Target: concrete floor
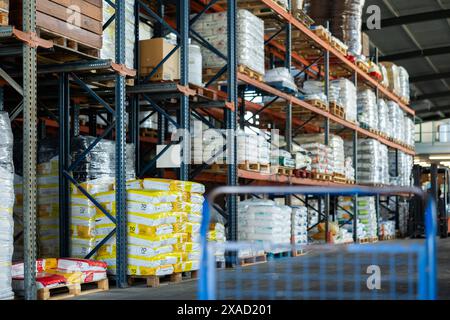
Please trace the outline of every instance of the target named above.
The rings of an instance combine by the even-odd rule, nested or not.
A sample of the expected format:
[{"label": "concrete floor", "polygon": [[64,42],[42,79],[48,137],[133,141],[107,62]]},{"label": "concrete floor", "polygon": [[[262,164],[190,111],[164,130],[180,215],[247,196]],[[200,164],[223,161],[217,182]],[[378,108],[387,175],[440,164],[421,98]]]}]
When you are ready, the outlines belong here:
[{"label": "concrete floor", "polygon": [[[295,288],[305,288],[301,276],[306,270],[312,279],[308,283],[308,290],[312,295],[305,298],[316,298],[332,299],[336,297],[342,297],[342,291],[351,294],[347,298],[351,299],[355,290],[355,279],[358,275],[355,268],[355,262],[347,255],[342,255],[339,250],[322,254],[313,252],[301,257],[279,259],[263,264],[242,268],[237,273],[235,269],[219,270],[217,274],[221,289],[219,298],[226,299],[237,299],[254,298],[254,293],[258,293],[258,298],[293,299],[306,297],[299,295],[290,295],[285,292],[295,292]],[[115,289],[113,285],[110,291],[80,296],[73,299],[78,300],[192,300],[197,298],[197,281],[191,280],[173,284],[163,285],[158,288],[148,288],[143,284],[134,286],[124,289]],[[450,300],[450,239],[438,240],[438,273],[439,299]],[[406,259],[402,261],[397,256],[395,272],[399,280],[395,285],[395,293],[407,294],[409,289],[416,288],[415,276],[408,277],[415,272],[409,267]],[[392,283],[385,281],[382,275],[381,280],[382,285],[380,298],[389,298]],[[392,262],[392,257],[388,256],[385,260],[382,256],[375,264],[380,265],[382,270],[385,274],[394,271],[382,266],[384,262]],[[364,293],[367,274],[361,273],[362,278],[357,280],[364,284],[357,290]],[[326,278],[327,282],[322,282],[324,274],[330,275],[334,274],[333,278]],[[417,241],[409,240],[395,240],[399,243],[411,243]],[[361,256],[363,260],[358,262],[358,268],[365,264],[364,256]],[[322,273],[318,273],[322,261],[327,261],[322,267]],[[336,280],[336,275],[343,277],[344,281]],[[362,299],[372,299],[370,295],[366,296],[362,295]],[[399,298],[410,299],[410,295],[404,295]],[[329,295],[323,296],[318,295],[326,291]],[[296,293],[303,293],[306,291],[300,289]],[[390,243],[383,241],[376,245]],[[255,274],[260,276],[255,282]],[[317,268],[311,267],[317,262]],[[344,265],[341,269],[335,265]],[[307,261],[308,270],[304,268]],[[318,260],[323,256],[326,260]],[[369,255],[367,262],[371,262]],[[342,287],[337,283],[343,283]]]}]

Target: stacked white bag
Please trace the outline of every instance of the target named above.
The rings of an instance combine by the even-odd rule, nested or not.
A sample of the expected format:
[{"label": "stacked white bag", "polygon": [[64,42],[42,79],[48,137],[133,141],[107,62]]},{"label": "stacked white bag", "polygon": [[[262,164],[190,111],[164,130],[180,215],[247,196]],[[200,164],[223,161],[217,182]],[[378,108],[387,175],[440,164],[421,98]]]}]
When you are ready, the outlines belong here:
[{"label": "stacked white bag", "polygon": [[378,114],[377,101],[376,96],[373,90],[369,89],[358,90],[357,101],[357,106],[358,122],[372,129],[377,129],[378,123]]},{"label": "stacked white bag", "polygon": [[330,101],[336,102],[344,108],[345,112],[346,120],[356,122],[357,118],[357,94],[355,85],[347,79],[341,78],[330,82]]},{"label": "stacked white bag", "polygon": [[308,225],[308,211],[306,206],[292,206],[292,235],[294,244],[299,245],[306,245],[308,242],[308,231],[307,233]]},{"label": "stacked white bag", "polygon": [[13,137],[8,113],[4,112],[0,112],[0,201],[0,300],[5,299],[12,299],[14,296],[11,286],[11,272],[13,249],[13,239],[14,225],[13,218],[14,194],[14,171],[12,151],[13,151]]},{"label": "stacked white bag", "polygon": [[272,249],[278,245],[286,245],[290,244],[291,236],[291,217],[292,209],[287,206],[281,206],[270,200],[248,200],[240,202],[238,210],[238,241],[248,241],[260,244],[270,244]]},{"label": "stacked white bag", "polygon": [[[264,49],[264,22],[253,14],[246,10],[238,10],[236,23],[237,43],[236,47],[238,64],[243,65],[263,76],[265,72]],[[191,28],[198,33],[216,49],[224,55],[227,55],[228,32],[227,29],[227,12],[221,12],[217,13],[203,14]],[[203,46],[201,46],[204,68],[222,68],[226,63],[226,61]]]}]

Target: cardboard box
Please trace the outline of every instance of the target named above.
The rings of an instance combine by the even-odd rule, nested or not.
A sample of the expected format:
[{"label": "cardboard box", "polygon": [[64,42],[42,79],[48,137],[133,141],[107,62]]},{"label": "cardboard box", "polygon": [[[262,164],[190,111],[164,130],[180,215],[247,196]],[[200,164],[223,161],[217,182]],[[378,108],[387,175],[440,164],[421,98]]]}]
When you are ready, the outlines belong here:
[{"label": "cardboard box", "polygon": [[[140,51],[140,72],[142,76],[148,75],[164,58],[168,54],[176,47],[163,38],[155,38],[153,39],[139,41]],[[180,63],[179,50],[177,50],[157,71],[150,80],[153,81],[159,81],[164,80],[169,81],[178,80],[180,77]]]},{"label": "cardboard box", "polygon": [[368,34],[363,32],[361,37],[362,51],[362,55],[367,56],[365,57],[370,57],[370,39],[368,35]]}]

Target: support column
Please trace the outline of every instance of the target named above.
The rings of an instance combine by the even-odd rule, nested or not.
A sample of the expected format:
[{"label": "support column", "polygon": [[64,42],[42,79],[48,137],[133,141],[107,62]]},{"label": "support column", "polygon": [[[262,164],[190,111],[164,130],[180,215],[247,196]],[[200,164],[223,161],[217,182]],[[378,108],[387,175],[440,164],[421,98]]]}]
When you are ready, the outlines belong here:
[{"label": "support column", "polygon": [[69,198],[69,182],[64,173],[67,169],[69,164],[70,148],[70,121],[69,112],[70,114],[69,78],[67,73],[61,73],[59,80],[59,240],[60,248],[59,246],[60,257],[66,257],[70,256],[70,230],[69,207],[70,203]]},{"label": "support column", "polygon": [[[116,215],[117,223],[116,227],[117,231],[116,233],[117,259],[116,263],[117,269],[116,279],[117,287],[122,288],[127,287],[127,227],[126,204],[126,181],[125,172],[126,154],[125,107],[125,76],[116,73],[115,102],[116,138],[116,153],[115,157],[116,165]],[[117,64],[125,64],[125,5],[124,1],[116,1],[116,16],[115,31],[116,47],[115,58]]]},{"label": "support column", "polygon": [[[228,96],[227,101],[236,107],[238,105],[237,88],[237,71],[236,42],[236,24],[237,0],[228,0],[227,13],[228,39],[227,55],[228,61],[227,67],[228,69],[228,79],[227,84]],[[226,126],[229,136],[227,140],[227,184],[230,186],[234,186],[238,185],[237,169],[236,164],[237,160],[236,151],[236,138],[235,134],[236,128],[236,111],[227,108],[225,112],[226,118]],[[228,240],[233,241],[237,240],[237,195],[228,195],[227,198],[228,224],[229,228]],[[233,259],[231,263],[235,262]]]},{"label": "support column", "polygon": [[[353,157],[352,159],[354,168],[354,172],[355,176],[354,176],[356,186],[358,183],[358,156],[357,158],[358,152],[358,133],[355,129],[355,131],[353,131]],[[358,239],[357,229],[358,225],[358,195],[354,195],[353,200],[353,239],[356,243]],[[358,84],[358,76],[356,72],[355,72],[353,76],[354,77],[353,81],[356,88],[357,88]]]},{"label": "support column", "polygon": [[[330,52],[327,50],[325,50],[324,57],[324,79],[325,85],[324,90],[327,97],[327,101],[329,102],[329,90],[330,80],[329,76],[330,68]],[[330,241],[329,236],[329,222],[330,200],[330,196],[328,193],[325,197],[324,207],[325,213],[325,234],[327,243]],[[329,144],[329,118],[325,118],[324,132],[325,138],[324,144],[328,146]],[[329,22],[327,22],[327,29],[329,29]]]},{"label": "support column", "polygon": [[[36,49],[24,44],[23,49],[23,119],[23,211],[24,247],[24,276],[25,300],[36,300],[36,295],[35,269],[36,261],[36,170],[37,142],[36,138],[37,134],[37,115],[36,62]],[[36,0],[23,0],[23,32],[35,33],[36,29]]]},{"label": "support column", "polygon": [[[180,37],[179,41],[180,47],[180,86],[189,86],[189,40],[188,42],[189,34],[189,15],[190,9],[188,0],[181,0],[179,16],[180,26],[179,24]],[[182,156],[179,176],[180,180],[189,180],[191,153],[190,135],[187,134],[190,129],[190,120],[189,97],[183,94],[180,101],[180,127],[183,132],[181,144]]]},{"label": "support column", "polygon": [[[287,22],[285,28],[286,29],[285,34],[285,68],[287,68],[290,74],[292,63],[292,26],[290,22]],[[292,152],[292,138],[293,140],[292,131],[292,102],[289,101],[286,106],[286,124],[285,131],[286,147],[288,152]],[[286,205],[292,205],[292,195],[285,196],[285,201]],[[288,9],[289,13],[291,10],[291,1],[288,1]]]}]

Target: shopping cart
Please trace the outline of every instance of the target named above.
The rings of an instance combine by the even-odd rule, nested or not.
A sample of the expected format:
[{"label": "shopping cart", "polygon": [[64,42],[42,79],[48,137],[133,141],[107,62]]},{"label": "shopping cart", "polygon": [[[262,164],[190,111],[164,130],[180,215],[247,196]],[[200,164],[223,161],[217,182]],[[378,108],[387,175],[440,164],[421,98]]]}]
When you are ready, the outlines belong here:
[{"label": "shopping cart", "polygon": [[[332,299],[367,300],[376,299],[391,300],[436,299],[436,214],[435,203],[420,188],[404,188],[400,187],[386,188],[353,187],[347,188],[291,186],[244,187],[220,187],[212,191],[204,205],[204,216],[201,227],[202,252],[198,296],[200,300],[287,299]],[[270,251],[272,245],[237,242],[228,242],[220,244],[206,241],[210,218],[210,206],[219,194],[225,195],[234,194],[305,195],[364,196],[404,194],[420,196],[426,203],[426,240],[397,241],[372,244],[330,245],[286,246],[285,251],[302,249],[309,251],[306,255],[275,260],[249,266],[243,266],[236,264],[234,268],[224,269],[217,269],[214,253],[217,248],[225,250],[228,256],[239,257],[239,253],[246,250],[254,252],[261,250]]]}]

